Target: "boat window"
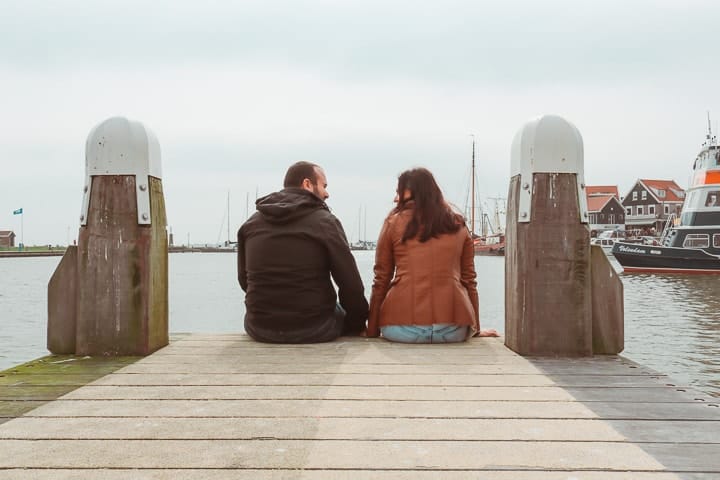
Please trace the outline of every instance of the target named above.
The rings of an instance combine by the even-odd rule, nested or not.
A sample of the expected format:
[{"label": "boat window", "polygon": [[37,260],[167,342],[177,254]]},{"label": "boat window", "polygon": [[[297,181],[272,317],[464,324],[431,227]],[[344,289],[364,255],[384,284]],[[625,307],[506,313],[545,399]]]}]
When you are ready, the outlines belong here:
[{"label": "boat window", "polygon": [[707,248],[709,245],[709,238],[707,234],[688,234],[685,238],[683,244],[683,248]]},{"label": "boat window", "polygon": [[720,191],[708,191],[706,197],[705,202],[705,206],[707,207],[718,206],[720,205]]},{"label": "boat window", "polygon": [[704,153],[700,155],[700,164],[701,168],[706,169],[708,166],[708,161],[707,163],[708,158],[706,154],[707,153]]},{"label": "boat window", "polygon": [[713,247],[716,248],[720,248],[720,234],[713,234]]}]

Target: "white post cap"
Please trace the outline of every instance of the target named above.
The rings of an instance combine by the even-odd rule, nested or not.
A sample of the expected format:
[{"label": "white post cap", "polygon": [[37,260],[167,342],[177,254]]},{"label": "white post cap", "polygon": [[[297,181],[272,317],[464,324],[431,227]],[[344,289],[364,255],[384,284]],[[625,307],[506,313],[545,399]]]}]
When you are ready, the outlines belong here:
[{"label": "white post cap", "polygon": [[587,202],[585,194],[584,171],[584,152],[582,136],[579,131],[572,123],[557,115],[544,115],[527,122],[515,135],[511,149],[511,177],[521,175],[518,215],[518,222],[529,222],[531,217],[531,197],[533,193],[533,173],[576,173],[577,187],[580,212],[580,222],[588,223]]},{"label": "white post cap", "polygon": [[104,175],[135,175],[139,224],[150,224],[149,177],[162,178],[160,145],[153,132],[141,123],[121,117],[113,117],[102,122],[92,129],[86,141],[86,178],[81,216],[81,224],[86,225],[93,176]]}]

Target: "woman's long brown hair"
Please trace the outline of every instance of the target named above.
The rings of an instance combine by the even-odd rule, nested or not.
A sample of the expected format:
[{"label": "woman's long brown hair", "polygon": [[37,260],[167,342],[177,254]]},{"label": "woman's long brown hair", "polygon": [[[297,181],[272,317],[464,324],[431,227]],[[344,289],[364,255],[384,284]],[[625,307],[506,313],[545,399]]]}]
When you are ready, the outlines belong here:
[{"label": "woman's long brown hair", "polygon": [[[398,197],[398,203],[393,213],[399,212],[409,207],[409,201],[414,203],[413,215],[402,237],[402,242],[417,237],[421,243],[445,233],[456,233],[465,223],[463,217],[453,211],[445,200],[439,187],[430,171],[424,168],[415,168],[404,172],[399,176],[397,189]],[[411,192],[411,197],[407,199],[402,198],[406,189]]]}]

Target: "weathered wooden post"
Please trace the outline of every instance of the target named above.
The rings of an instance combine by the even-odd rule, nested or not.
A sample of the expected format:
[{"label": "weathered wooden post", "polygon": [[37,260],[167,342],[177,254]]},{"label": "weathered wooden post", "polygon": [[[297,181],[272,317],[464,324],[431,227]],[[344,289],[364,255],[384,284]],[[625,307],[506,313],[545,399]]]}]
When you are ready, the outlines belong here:
[{"label": "weathered wooden post", "polygon": [[[146,355],[168,344],[168,250],[165,207],[161,178],[160,147],[153,133],[140,123],[117,117],[102,122],[90,132],[86,145],[86,174],[77,251],[69,249],[49,283],[48,306],[48,349],[54,353],[75,353],[81,355]],[[74,276],[75,281],[63,280]]]},{"label": "weathered wooden post", "polygon": [[[606,339],[595,353],[619,353],[622,349],[622,330],[613,332],[607,325],[618,326],[617,317],[603,319],[600,314],[619,315],[622,326],[622,284],[604,255],[596,258],[597,269],[612,278],[593,289],[587,206],[584,188],[583,142],[578,129],[562,118],[548,115],[529,122],[514,136],[511,153],[511,177],[508,197],[505,266],[505,314],[506,346],[523,355],[589,356],[593,354],[593,331],[604,332]],[[618,302],[619,291],[620,308],[609,308],[600,313],[603,298]],[[593,319],[593,307],[597,303],[598,317]]]}]

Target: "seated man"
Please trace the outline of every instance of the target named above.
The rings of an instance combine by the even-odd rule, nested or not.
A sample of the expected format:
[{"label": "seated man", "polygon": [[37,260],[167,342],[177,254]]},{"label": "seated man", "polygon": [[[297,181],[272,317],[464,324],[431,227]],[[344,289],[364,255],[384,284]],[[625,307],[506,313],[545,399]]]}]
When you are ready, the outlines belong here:
[{"label": "seated man", "polygon": [[[238,230],[238,280],[246,295],[245,331],[256,341],[278,343],[310,343],[331,341],[342,335],[358,335],[365,331],[368,308],[361,279],[340,221],[330,212],[324,200],[328,198],[326,176],[319,166],[306,162],[299,162],[289,167],[284,180],[284,189],[256,200],[257,211]],[[331,279],[331,275],[338,287],[339,303]]]}]

